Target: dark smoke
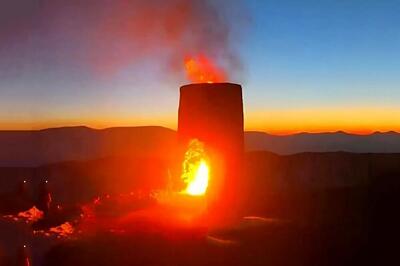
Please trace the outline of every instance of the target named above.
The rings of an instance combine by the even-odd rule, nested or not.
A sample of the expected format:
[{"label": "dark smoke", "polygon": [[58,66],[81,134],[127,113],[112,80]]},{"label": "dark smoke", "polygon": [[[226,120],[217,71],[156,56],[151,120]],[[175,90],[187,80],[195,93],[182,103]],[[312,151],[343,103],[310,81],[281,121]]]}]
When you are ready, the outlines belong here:
[{"label": "dark smoke", "polygon": [[211,58],[228,73],[237,73],[240,69],[240,60],[232,44],[236,42],[234,29],[240,24],[241,4],[237,1],[177,0],[85,0],[3,0],[0,5],[0,55],[11,54],[20,56],[31,62],[43,60],[55,64],[69,64],[83,66],[98,73],[112,74],[130,65],[139,64],[145,61],[155,62],[169,74],[182,72],[184,57],[202,55]]}]

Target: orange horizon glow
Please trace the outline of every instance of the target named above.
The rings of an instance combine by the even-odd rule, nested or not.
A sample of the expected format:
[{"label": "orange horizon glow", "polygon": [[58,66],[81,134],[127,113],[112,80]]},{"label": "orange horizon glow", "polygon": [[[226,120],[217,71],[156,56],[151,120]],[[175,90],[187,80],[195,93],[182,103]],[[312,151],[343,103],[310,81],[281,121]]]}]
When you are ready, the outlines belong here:
[{"label": "orange horizon glow", "polygon": [[[400,108],[377,107],[373,108],[361,107],[352,107],[350,108],[324,108],[283,110],[277,109],[246,110],[245,119],[245,130],[266,132],[273,135],[287,135],[306,132],[307,133],[313,133],[334,132],[341,131],[352,134],[367,135],[376,132],[386,132],[391,131],[400,132]],[[96,129],[103,129],[113,127],[151,126],[160,126],[176,130],[177,126],[176,113],[172,112],[163,116],[155,117],[143,117],[139,119],[132,115],[127,114],[116,116],[100,114],[79,118],[36,120],[24,120],[4,121],[0,120],[0,130],[40,130],[48,128],[62,127],[85,126]]]},{"label": "orange horizon glow", "polygon": [[[359,129],[355,128],[345,129],[337,127],[325,128],[314,128],[292,129],[282,129],[269,127],[265,128],[254,126],[246,126],[245,131],[248,132],[252,131],[255,132],[263,132],[272,135],[281,136],[292,135],[302,133],[329,133],[342,132],[350,134],[359,135],[369,135],[377,132],[384,133],[389,132],[393,132],[400,133],[400,126],[396,128],[392,128],[389,126],[382,126],[371,128],[363,129]],[[54,128],[73,127],[86,127],[97,130],[101,130],[110,128],[121,127],[127,127],[158,126],[167,128],[173,130],[177,130],[176,126],[163,125],[155,124],[144,123],[136,124],[128,123],[130,124],[111,124],[105,123],[100,125],[96,124],[88,123],[76,123],[60,124],[56,123],[44,124],[41,123],[36,125],[29,124],[28,126],[25,124],[19,124],[17,125],[13,124],[13,127],[0,127],[0,131],[37,131]]]},{"label": "orange horizon glow", "polygon": [[361,135],[367,135],[376,132],[387,132],[391,131],[400,132],[400,108],[378,107],[374,108],[362,107],[348,107],[336,108],[312,108],[281,110],[283,109],[261,110],[256,110],[246,113],[247,118],[245,123],[246,131],[260,131],[267,132],[274,135],[288,135],[300,133],[325,133],[341,131],[347,133]]}]

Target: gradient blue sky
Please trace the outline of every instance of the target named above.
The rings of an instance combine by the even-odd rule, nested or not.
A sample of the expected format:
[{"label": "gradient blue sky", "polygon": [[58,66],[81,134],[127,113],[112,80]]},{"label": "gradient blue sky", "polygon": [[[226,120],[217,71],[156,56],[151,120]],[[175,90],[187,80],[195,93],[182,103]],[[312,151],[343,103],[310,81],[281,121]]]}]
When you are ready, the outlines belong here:
[{"label": "gradient blue sky", "polygon": [[[252,0],[243,2],[246,11],[239,30],[233,29],[232,44],[242,59],[243,72],[233,77],[231,81],[241,83],[244,89],[246,120],[246,129],[282,133],[304,131],[328,131],[343,130],[353,132],[400,130],[400,1],[391,0],[303,1],[260,1]],[[127,62],[111,74],[89,71],[88,67],[73,59],[84,56],[81,47],[86,42],[69,42],[79,37],[79,26],[96,22],[86,18],[81,22],[79,15],[75,21],[71,14],[77,14],[72,5],[71,10],[63,10],[59,19],[52,20],[53,24],[44,28],[41,23],[47,23],[45,18],[35,27],[13,33],[13,28],[18,26],[18,21],[26,19],[25,12],[17,12],[14,20],[15,26],[0,28],[2,43],[0,47],[0,129],[23,129],[82,124],[97,127],[143,125],[161,125],[175,128],[177,119],[178,87],[187,82],[183,73],[166,74],[155,58],[139,58],[140,62]],[[57,22],[63,28],[66,24],[68,31],[54,33],[51,28],[57,29]],[[225,15],[237,16],[237,10],[232,12],[227,8]]]}]

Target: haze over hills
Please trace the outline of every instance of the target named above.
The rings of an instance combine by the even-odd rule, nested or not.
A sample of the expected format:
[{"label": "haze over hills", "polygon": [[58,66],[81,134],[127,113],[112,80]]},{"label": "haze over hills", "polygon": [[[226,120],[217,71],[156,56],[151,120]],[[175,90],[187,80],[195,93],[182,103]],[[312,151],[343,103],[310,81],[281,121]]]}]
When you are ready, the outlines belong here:
[{"label": "haze over hills", "polygon": [[261,132],[246,132],[245,139],[246,149],[250,151],[263,150],[267,150],[278,154],[285,155],[306,152],[334,152],[341,151],[357,153],[400,153],[400,134],[396,132],[378,132],[368,135],[358,135],[346,133],[341,131],[332,133],[304,133],[282,136],[276,136]]},{"label": "haze over hills", "polygon": [[[33,131],[0,131],[0,166],[24,166],[29,167],[65,161],[80,161],[115,156],[144,157],[148,156],[165,158],[169,156],[176,144],[176,131],[161,127],[131,127],[111,128],[99,130],[86,127],[65,127]],[[304,133],[285,136],[276,136],[261,132],[245,132],[245,139],[246,151],[269,151],[277,154],[286,155],[307,152],[331,152],[342,151],[358,153],[400,153],[400,134],[395,132],[379,133],[368,135],[354,135],[341,132],[314,134]]]}]

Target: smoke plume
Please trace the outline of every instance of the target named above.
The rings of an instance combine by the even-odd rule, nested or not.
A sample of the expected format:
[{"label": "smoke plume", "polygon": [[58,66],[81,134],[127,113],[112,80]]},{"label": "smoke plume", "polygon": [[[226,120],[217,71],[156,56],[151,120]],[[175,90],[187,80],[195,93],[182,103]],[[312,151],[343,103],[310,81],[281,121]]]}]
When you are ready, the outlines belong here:
[{"label": "smoke plume", "polygon": [[2,2],[0,10],[0,38],[6,41],[0,44],[0,54],[13,53],[31,60],[45,60],[54,64],[68,64],[81,67],[87,67],[99,73],[113,74],[128,66],[150,61],[159,65],[168,74],[182,74],[184,59],[190,57],[206,57],[230,76],[240,70],[240,61],[232,44],[234,40],[233,23],[238,23],[240,12],[238,1],[184,0],[103,0],[89,1],[73,0],[7,0]]}]

